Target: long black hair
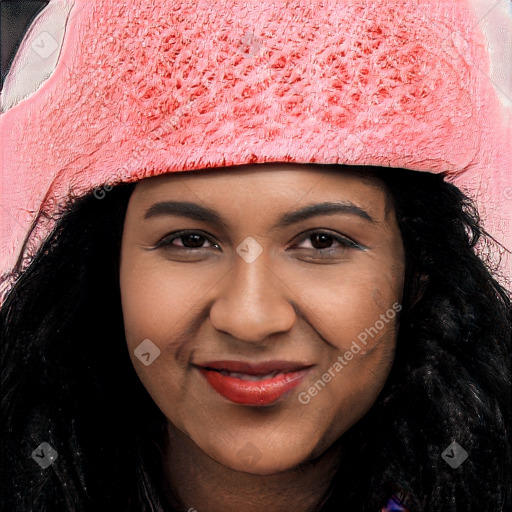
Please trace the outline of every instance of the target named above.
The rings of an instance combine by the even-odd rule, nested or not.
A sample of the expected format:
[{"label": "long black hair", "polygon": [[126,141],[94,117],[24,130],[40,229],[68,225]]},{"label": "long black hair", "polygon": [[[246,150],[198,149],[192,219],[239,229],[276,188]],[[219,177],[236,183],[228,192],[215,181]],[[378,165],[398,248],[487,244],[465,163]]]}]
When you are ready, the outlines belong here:
[{"label": "long black hair", "polygon": [[[393,494],[413,512],[511,512],[511,404],[511,314],[509,293],[496,279],[498,267],[475,253],[496,245],[482,228],[474,203],[441,175],[397,169],[366,168],[365,174],[374,174],[386,184],[393,201],[406,252],[406,282],[395,357],[389,378],[371,410],[336,442],[343,445],[341,463],[321,511],[379,512]],[[0,311],[2,374],[2,501],[6,511],[169,511],[178,509],[166,501],[162,462],[166,438],[166,419],[143,387],[131,363],[125,339],[119,287],[120,244],[126,208],[135,184],[122,184],[100,195],[94,192],[78,197],[71,196],[60,212],[54,228],[35,254],[29,254],[28,244],[12,272],[3,279],[12,281]],[[59,456],[44,470],[34,454],[45,441]],[[452,467],[450,457],[456,460],[463,449],[469,457],[457,467]]]}]

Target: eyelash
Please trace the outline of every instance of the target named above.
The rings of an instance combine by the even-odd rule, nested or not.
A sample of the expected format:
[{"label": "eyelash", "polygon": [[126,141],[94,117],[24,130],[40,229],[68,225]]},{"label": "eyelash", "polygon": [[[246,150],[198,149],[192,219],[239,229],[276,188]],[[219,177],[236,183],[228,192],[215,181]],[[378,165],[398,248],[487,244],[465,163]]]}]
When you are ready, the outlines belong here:
[{"label": "eyelash", "polygon": [[[205,238],[210,243],[215,247],[219,247],[219,245],[214,243],[209,236],[199,231],[187,230],[177,232],[165,237],[155,245],[151,249],[166,248],[175,249],[179,251],[192,252],[204,249],[200,247],[196,248],[189,248],[181,246],[173,246],[172,243],[174,240],[186,237],[186,236],[195,234]],[[335,240],[341,245],[343,249],[356,249],[363,250],[364,247],[352,240],[346,237],[321,230],[309,231],[297,236],[304,235],[299,242],[301,242],[314,236],[315,235],[324,235]],[[321,254],[324,251],[333,251],[333,247],[329,247],[322,249],[317,249],[313,248],[307,250],[313,250]]]}]

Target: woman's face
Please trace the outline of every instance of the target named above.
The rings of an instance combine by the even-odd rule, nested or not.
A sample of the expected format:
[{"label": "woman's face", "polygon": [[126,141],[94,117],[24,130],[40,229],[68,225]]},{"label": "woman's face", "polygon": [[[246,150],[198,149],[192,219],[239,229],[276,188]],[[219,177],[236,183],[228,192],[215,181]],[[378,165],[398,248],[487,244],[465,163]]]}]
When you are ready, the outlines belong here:
[{"label": "woman's face", "polygon": [[163,175],[138,182],[130,199],[125,220],[121,253],[120,282],[125,330],[130,357],[142,383],[170,423],[170,429],[179,428],[206,454],[229,468],[261,475],[283,471],[321,454],[368,412],[384,385],[392,365],[404,279],[404,251],[391,200],[382,182],[354,173],[301,164],[268,164]]}]

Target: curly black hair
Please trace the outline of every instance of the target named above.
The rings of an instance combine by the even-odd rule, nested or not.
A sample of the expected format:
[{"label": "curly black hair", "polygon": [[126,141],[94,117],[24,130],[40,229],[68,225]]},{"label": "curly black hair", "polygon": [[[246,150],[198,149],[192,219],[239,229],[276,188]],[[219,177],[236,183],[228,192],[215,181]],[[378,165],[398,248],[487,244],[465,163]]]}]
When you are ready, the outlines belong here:
[{"label": "curly black hair", "polygon": [[[481,255],[500,249],[482,227],[474,203],[443,175],[399,169],[368,168],[362,173],[376,176],[385,183],[393,202],[406,253],[406,284],[394,362],[386,384],[369,412],[337,441],[342,448],[342,461],[320,511],[379,512],[394,494],[412,512],[511,512],[511,502],[511,342],[510,292],[498,281],[498,264]],[[121,184],[100,196],[94,191],[82,196],[70,196],[57,215],[55,227],[33,255],[26,244],[14,269],[2,279],[12,281],[0,310],[2,382],[2,503],[5,511],[178,511],[178,504],[169,503],[161,464],[166,440],[166,420],[139,380],[132,365],[125,340],[119,285],[120,243],[128,201],[135,184]],[[40,468],[31,454],[45,441],[59,454],[47,469]],[[449,456],[463,449],[469,457],[456,468],[449,464]]]}]

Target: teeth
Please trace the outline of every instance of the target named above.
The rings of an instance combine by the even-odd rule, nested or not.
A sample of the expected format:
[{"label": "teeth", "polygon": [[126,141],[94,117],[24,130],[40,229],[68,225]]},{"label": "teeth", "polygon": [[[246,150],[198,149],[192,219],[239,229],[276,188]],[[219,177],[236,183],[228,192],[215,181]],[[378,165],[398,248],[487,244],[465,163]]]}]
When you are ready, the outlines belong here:
[{"label": "teeth", "polygon": [[242,380],[251,381],[258,381],[275,377],[277,374],[281,373],[279,370],[275,371],[265,375],[249,375],[241,373],[226,371],[228,370],[219,370],[222,375],[234,377]]}]

